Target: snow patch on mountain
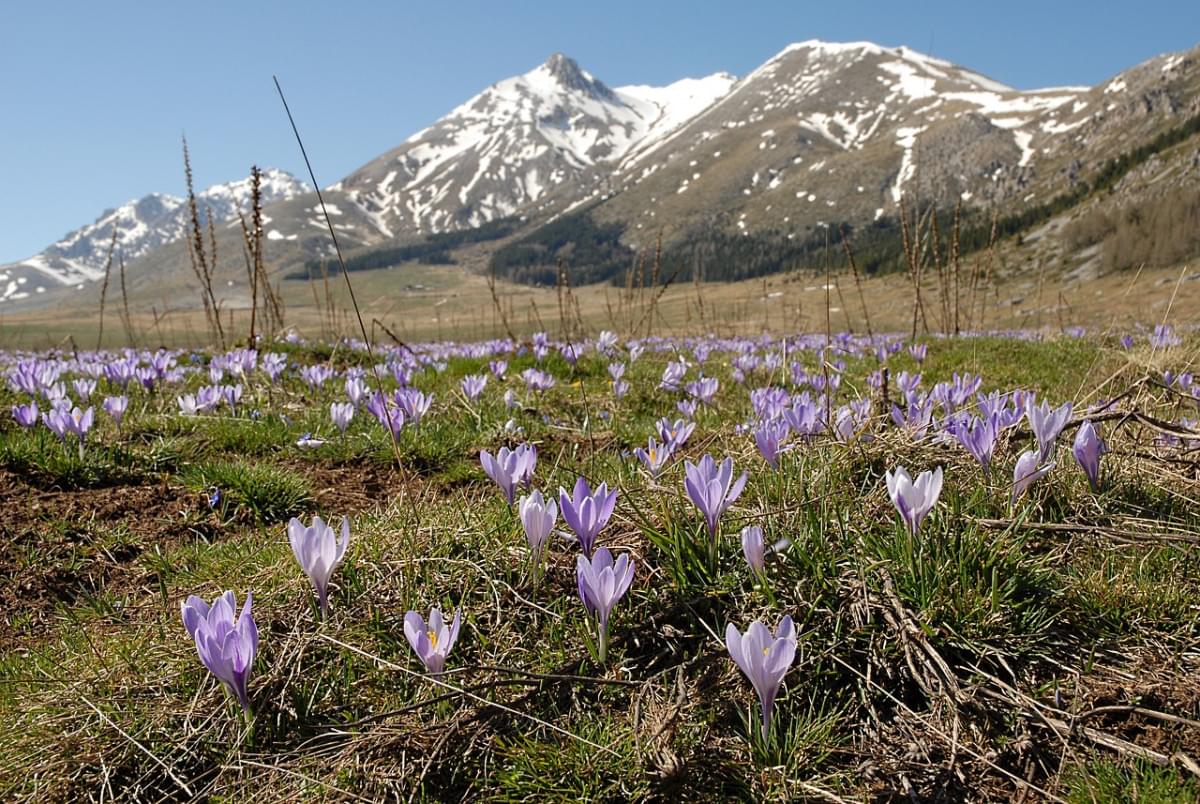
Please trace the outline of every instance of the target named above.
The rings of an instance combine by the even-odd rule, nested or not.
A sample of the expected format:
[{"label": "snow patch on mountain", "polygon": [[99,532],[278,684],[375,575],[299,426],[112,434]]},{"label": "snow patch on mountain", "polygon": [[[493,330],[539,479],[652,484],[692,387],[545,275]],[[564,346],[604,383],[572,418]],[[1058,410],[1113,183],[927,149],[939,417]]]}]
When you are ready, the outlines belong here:
[{"label": "snow patch on mountain", "polygon": [[[72,232],[33,257],[0,267],[0,283],[7,277],[38,277],[52,285],[78,285],[102,278],[115,231],[116,235],[116,256],[128,263],[184,236],[188,230],[190,212],[185,199],[169,195],[154,193],[106,211],[95,221]],[[236,220],[238,213],[249,210],[252,191],[249,177],[232,182],[215,185],[196,194],[197,202],[203,220],[210,214],[216,224]],[[307,185],[281,170],[265,169],[262,173],[261,193],[264,205],[284,200],[309,191]],[[0,300],[19,298],[20,288],[9,292],[7,283],[0,287]]]}]

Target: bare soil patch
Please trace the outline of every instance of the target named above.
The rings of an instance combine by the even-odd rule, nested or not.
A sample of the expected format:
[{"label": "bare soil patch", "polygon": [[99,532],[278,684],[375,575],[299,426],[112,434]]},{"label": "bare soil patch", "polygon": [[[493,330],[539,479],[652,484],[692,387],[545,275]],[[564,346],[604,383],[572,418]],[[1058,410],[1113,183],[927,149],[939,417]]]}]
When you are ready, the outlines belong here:
[{"label": "bare soil patch", "polygon": [[163,481],[78,490],[47,490],[33,485],[12,472],[0,469],[0,498],[7,502],[4,521],[0,526],[0,574],[9,580],[0,587],[0,649],[9,649],[13,643],[42,632],[59,604],[71,604],[83,596],[103,591],[110,595],[123,596],[153,580],[135,560],[148,550],[187,538],[207,536],[204,517],[206,506],[203,496]]}]

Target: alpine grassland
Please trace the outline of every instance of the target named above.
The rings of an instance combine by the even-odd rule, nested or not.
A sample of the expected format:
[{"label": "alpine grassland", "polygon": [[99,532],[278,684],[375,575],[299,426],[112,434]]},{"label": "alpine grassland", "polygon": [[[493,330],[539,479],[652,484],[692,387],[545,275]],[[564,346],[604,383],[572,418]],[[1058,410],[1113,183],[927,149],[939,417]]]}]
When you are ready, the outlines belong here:
[{"label": "alpine grassland", "polygon": [[9,352],[1,355],[0,484],[5,502],[0,553],[0,796],[6,800],[819,801],[1196,801],[1200,785],[1200,387],[1191,374],[1200,350],[1195,332],[1163,326],[1117,333],[1017,331],[949,337],[866,334],[628,337],[607,331],[570,339],[540,333],[488,341],[391,344],[259,337],[234,349]]}]

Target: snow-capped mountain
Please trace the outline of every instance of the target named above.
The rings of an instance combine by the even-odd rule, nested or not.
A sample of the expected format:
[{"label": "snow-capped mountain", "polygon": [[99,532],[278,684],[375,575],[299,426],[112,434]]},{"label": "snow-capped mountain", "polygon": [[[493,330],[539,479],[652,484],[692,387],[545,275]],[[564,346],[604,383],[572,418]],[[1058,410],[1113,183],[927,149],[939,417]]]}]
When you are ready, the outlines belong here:
[{"label": "snow-capped mountain", "polygon": [[658,228],[658,220],[698,222],[721,211],[734,213],[737,228],[801,228],[825,221],[869,221],[895,212],[902,197],[935,190],[947,197],[987,200],[1004,194],[1033,162],[1050,137],[1075,127],[1086,109],[1086,87],[1019,92],[961,67],[903,48],[887,48],[867,42],[835,43],[811,41],[791,45],[747,76],[705,112],[624,166],[607,213]]},{"label": "snow-capped mountain", "polygon": [[592,192],[608,199],[592,213],[600,219],[623,222],[631,245],[646,247],[661,229],[680,235],[718,226],[731,233],[784,232],[800,238],[826,224],[865,225],[884,217],[896,218],[901,200],[951,207],[961,199],[965,207],[1010,209],[1051,199],[1102,164],[1199,112],[1195,53],[1159,57],[1098,86],[1018,91],[959,66],[902,47],[890,48],[867,42],[837,43],[810,41],[791,45],[744,78],[702,113],[626,163],[607,189]]},{"label": "snow-capped mountain", "polygon": [[563,54],[556,54],[534,70],[491,86],[434,123],[333,186],[371,217],[383,237],[417,233],[432,233],[473,226],[527,209],[553,189],[569,186],[578,191],[601,185],[625,161],[645,151],[726,93],[736,80],[727,74],[682,80],[665,87],[634,86],[611,89]]},{"label": "snow-capped mountain", "polygon": [[[1200,182],[1200,136],[1186,126],[1200,116],[1200,48],[1150,59],[1097,86],[1017,91],[968,69],[902,47],[809,41],[789,46],[740,80],[723,73],[662,86],[609,87],[561,53],[529,72],[498,82],[327,189],[324,198],[344,252],[356,252],[475,227],[504,216],[517,222],[507,240],[538,236],[538,228],[576,213],[621,234],[617,252],[649,248],[661,234],[665,257],[696,244],[697,262],[735,264],[739,256],[706,245],[763,234],[757,254],[781,254],[780,242],[812,239],[826,226],[895,232],[900,204],[949,208],[961,201],[966,210],[1006,216],[1084,187],[1117,159],[1171,134],[1173,146],[1138,170],[1136,190],[1095,203],[1127,204]],[[98,278],[114,226],[134,287],[173,276],[187,288],[186,208],[181,199],[156,195],[122,206],[23,263],[0,267],[0,299],[28,296],[44,286]],[[267,258],[272,268],[292,269],[333,252],[317,198],[301,182],[275,171],[265,187]],[[248,201],[248,181],[210,188],[199,196],[220,220]],[[570,262],[571,243],[562,244],[562,231],[596,232],[568,221],[528,251],[552,267],[557,256]],[[240,229],[217,226],[218,248],[225,255],[239,253]],[[473,246],[463,264],[482,266],[504,238]],[[240,274],[230,269],[224,281],[236,292]],[[523,276],[536,276],[537,266],[522,264]]]},{"label": "snow-capped mountain", "polygon": [[[155,193],[106,211],[95,221],[70,233],[35,256],[0,268],[0,300],[19,299],[55,286],[74,285],[102,278],[114,230],[117,234],[116,251],[128,264],[162,246],[179,240],[188,230],[190,216],[186,199]],[[211,215],[217,224],[235,219],[239,213],[250,210],[251,180],[246,178],[208,188],[195,195],[202,216]],[[308,186],[284,171],[269,168],[262,171],[261,191],[264,205],[283,201],[311,191]]]}]

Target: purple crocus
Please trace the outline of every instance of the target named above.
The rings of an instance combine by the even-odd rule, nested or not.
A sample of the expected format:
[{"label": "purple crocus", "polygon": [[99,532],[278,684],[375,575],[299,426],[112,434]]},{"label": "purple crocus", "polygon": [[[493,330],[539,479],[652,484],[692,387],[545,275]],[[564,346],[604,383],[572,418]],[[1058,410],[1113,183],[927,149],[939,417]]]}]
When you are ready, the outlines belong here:
[{"label": "purple crocus", "polygon": [[1071,416],[1072,410],[1072,404],[1068,402],[1056,409],[1051,409],[1048,403],[1043,402],[1035,406],[1032,397],[1027,400],[1025,412],[1032,430],[1038,442],[1040,449],[1040,460],[1046,461],[1053,457],[1054,448],[1058,437],[1066,425]]},{"label": "purple crocus", "polygon": [[797,645],[794,626],[790,616],[783,616],[774,635],[759,621],[751,622],[744,635],[730,622],[726,629],[726,646],[732,659],[752,683],[760,701],[763,739],[768,739],[774,704],[784,677],[790,668],[795,656]]},{"label": "purple crocus", "polygon": [[94,392],[96,388],[97,384],[96,380],[87,378],[79,378],[72,381],[72,387],[76,395],[81,403],[87,403]]},{"label": "purple crocus", "polygon": [[39,417],[39,411],[36,401],[31,401],[26,404],[16,405],[12,406],[12,417],[21,428],[30,428],[36,425]]},{"label": "purple crocus", "polygon": [[645,449],[639,447],[634,449],[633,453],[651,475],[656,479],[670,459],[673,452],[672,446],[668,443],[659,445],[653,436],[650,436]]},{"label": "purple crocus", "polygon": [[555,501],[545,499],[540,491],[536,490],[521,498],[518,505],[518,510],[526,537],[531,549],[531,561],[535,583],[539,574],[542,551],[556,524],[558,510]]},{"label": "purple crocus", "polygon": [[733,478],[733,460],[727,457],[721,464],[717,464],[711,456],[706,454],[697,465],[685,461],[685,488],[691,501],[700,511],[704,517],[709,534],[715,548],[719,518],[732,502],[736,500],[742,491],[748,478],[744,471],[736,481]]},{"label": "purple crocus", "polygon": [[990,466],[997,439],[997,433],[993,424],[990,420],[975,417],[969,422],[965,422],[956,428],[954,434],[963,446],[981,465],[986,475],[990,476]]},{"label": "purple crocus", "polygon": [[1091,421],[1084,421],[1077,431],[1073,446],[1073,455],[1085,473],[1093,491],[1098,491],[1099,487],[1100,465],[1100,457],[1109,450]]},{"label": "purple crocus", "polygon": [[521,483],[527,483],[532,476],[536,460],[536,448],[523,444],[512,450],[502,446],[494,456],[486,450],[481,451],[480,456],[481,465],[487,475],[500,486],[506,497],[507,502],[511,506],[514,500],[516,486]]},{"label": "purple crocus", "polygon": [[916,536],[923,521],[935,505],[942,489],[943,481],[943,469],[939,466],[933,470],[920,473],[914,482],[905,468],[899,467],[893,472],[885,472],[885,478],[889,496],[902,517],[911,535]]},{"label": "purple crocus", "polygon": [[777,470],[780,453],[786,450],[785,443],[789,434],[789,428],[786,422],[782,420],[773,420],[760,424],[754,432],[754,437],[756,445],[760,453],[771,467]]},{"label": "purple crocus", "polygon": [[287,530],[290,544],[297,561],[313,583],[318,597],[322,618],[328,617],[327,591],[329,582],[334,572],[345,556],[350,532],[348,518],[342,517],[340,542],[332,528],[319,516],[315,516],[311,526],[306,527],[300,519],[293,518],[288,522]]},{"label": "purple crocus", "polygon": [[330,404],[330,413],[332,422],[338,429],[343,436],[355,414],[355,405],[352,403],[343,403],[335,402]]},{"label": "purple crocus", "polygon": [[1041,465],[1041,453],[1037,450],[1029,450],[1020,455],[1015,466],[1010,504],[1014,504],[1028,489],[1034,482],[1042,477],[1055,467],[1055,462],[1051,461]]},{"label": "purple crocus", "polygon": [[697,426],[694,422],[678,419],[672,421],[666,417],[657,420],[656,427],[660,440],[673,451],[686,443]]},{"label": "purple crocus", "polygon": [[105,399],[102,404],[103,408],[115,422],[119,428],[129,404],[128,396],[110,396]]},{"label": "purple crocus", "polygon": [[461,384],[461,389],[464,395],[470,402],[474,403],[479,399],[486,387],[488,379],[487,375],[471,375],[463,377]]},{"label": "purple crocus", "polygon": [[740,534],[743,554],[748,565],[757,575],[762,576],[765,572],[765,557],[764,536],[762,528],[756,525],[749,525],[742,529]]},{"label": "purple crocus", "polygon": [[210,604],[193,594],[181,604],[182,623],[194,640],[199,657],[206,668],[218,678],[229,692],[235,696],[245,712],[250,714],[247,686],[248,676],[256,655],[259,641],[257,628],[251,613],[252,595],[247,595],[240,614],[235,617],[236,601],[233,591],[227,591]]},{"label": "purple crocus", "polygon": [[405,634],[411,646],[431,674],[440,674],[444,669],[447,656],[457,639],[461,623],[461,611],[456,611],[452,622],[448,627],[444,622],[443,615],[439,608],[434,607],[431,611],[427,622],[417,611],[410,611],[406,614],[404,628]]},{"label": "purple crocus", "polygon": [[606,483],[602,482],[593,492],[585,478],[579,476],[570,495],[560,486],[559,508],[566,523],[574,533],[585,556],[592,557],[596,538],[606,525],[614,510],[617,494],[615,489],[610,492]]},{"label": "purple crocus", "polygon": [[66,416],[66,425],[68,430],[77,437],[80,443],[81,447],[87,435],[94,423],[94,411],[92,407],[89,407],[85,410],[81,411],[79,407],[74,407]]},{"label": "purple crocus", "polygon": [[615,562],[607,548],[600,547],[590,559],[583,555],[577,556],[577,586],[580,597],[588,611],[596,620],[598,625],[598,660],[602,665],[605,661],[608,639],[608,624],[612,609],[628,590],[633,579],[636,564],[624,552]]}]

